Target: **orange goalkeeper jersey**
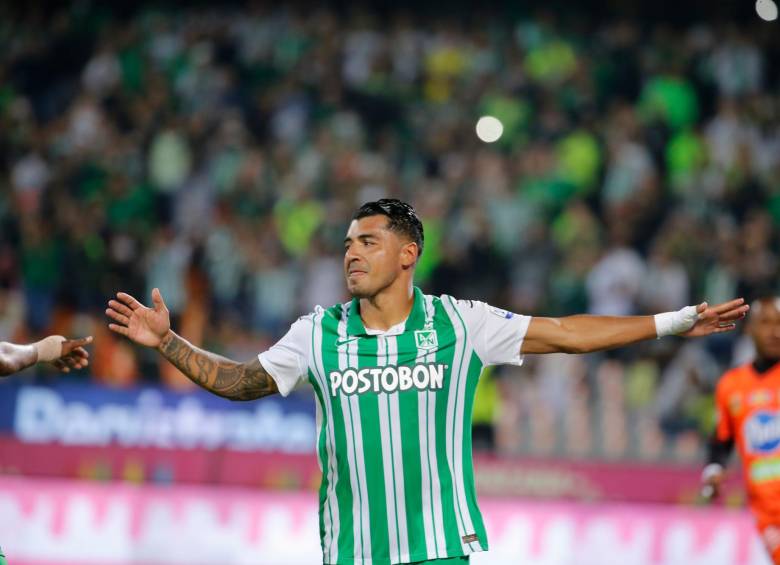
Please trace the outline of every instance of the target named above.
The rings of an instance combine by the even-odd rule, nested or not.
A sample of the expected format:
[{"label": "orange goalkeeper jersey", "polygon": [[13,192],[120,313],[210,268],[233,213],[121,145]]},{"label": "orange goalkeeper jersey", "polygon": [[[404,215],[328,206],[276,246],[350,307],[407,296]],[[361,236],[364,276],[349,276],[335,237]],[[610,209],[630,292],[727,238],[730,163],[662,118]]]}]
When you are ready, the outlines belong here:
[{"label": "orange goalkeeper jersey", "polygon": [[718,383],[716,391],[717,438],[722,441],[734,440],[741,458],[749,503],[759,522],[775,522],[780,520],[780,362],[761,373],[751,364],[738,367],[727,372]]}]

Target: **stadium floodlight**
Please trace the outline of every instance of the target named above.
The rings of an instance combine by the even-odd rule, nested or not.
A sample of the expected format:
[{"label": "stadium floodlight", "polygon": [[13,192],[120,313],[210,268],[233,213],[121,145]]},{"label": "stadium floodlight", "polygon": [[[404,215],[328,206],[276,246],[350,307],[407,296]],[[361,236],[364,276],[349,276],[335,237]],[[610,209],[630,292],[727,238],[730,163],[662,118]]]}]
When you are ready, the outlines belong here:
[{"label": "stadium floodlight", "polygon": [[756,10],[759,16],[763,19],[767,21],[775,21],[778,17],[778,7],[776,3],[772,0],[756,0]]},{"label": "stadium floodlight", "polygon": [[503,126],[500,120],[492,116],[481,116],[477,122],[476,127],[476,134],[481,141],[488,143],[492,143],[498,140],[503,133]]}]

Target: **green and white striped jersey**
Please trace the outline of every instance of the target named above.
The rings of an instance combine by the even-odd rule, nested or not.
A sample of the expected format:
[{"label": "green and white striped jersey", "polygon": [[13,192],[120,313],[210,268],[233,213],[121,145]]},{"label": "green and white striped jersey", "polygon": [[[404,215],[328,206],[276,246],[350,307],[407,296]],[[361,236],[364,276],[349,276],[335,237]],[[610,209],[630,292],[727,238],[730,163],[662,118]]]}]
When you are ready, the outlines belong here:
[{"label": "green and white striped jersey", "polygon": [[459,556],[488,549],[486,532],[476,499],[471,450],[471,414],[477,381],[484,366],[494,364],[521,364],[520,347],[531,320],[479,302],[454,300],[451,296],[432,297],[415,288],[413,308],[407,320],[383,333],[365,328],[359,315],[359,300],[316,311],[295,321],[288,334],[258,358],[285,396],[300,382],[308,378],[316,395],[318,428],[317,452],[323,476],[320,492],[320,529],[324,564],[393,564]]}]

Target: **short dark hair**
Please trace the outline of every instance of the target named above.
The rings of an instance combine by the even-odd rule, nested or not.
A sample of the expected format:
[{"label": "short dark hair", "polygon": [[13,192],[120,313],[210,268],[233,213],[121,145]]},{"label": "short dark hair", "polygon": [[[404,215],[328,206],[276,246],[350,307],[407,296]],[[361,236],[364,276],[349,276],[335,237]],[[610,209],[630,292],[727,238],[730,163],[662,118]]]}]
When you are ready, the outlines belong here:
[{"label": "short dark hair", "polygon": [[780,311],[780,296],[773,294],[768,288],[765,292],[756,293],[757,297],[751,303],[751,313],[755,315],[759,313],[762,306],[767,303],[771,303],[776,309]]},{"label": "short dark hair", "polygon": [[390,198],[385,198],[380,200],[364,203],[354,214],[352,219],[357,220],[366,217],[378,215],[384,215],[389,219],[387,229],[406,236],[418,246],[418,259],[422,255],[424,244],[424,231],[422,223],[411,205],[398,199]]}]

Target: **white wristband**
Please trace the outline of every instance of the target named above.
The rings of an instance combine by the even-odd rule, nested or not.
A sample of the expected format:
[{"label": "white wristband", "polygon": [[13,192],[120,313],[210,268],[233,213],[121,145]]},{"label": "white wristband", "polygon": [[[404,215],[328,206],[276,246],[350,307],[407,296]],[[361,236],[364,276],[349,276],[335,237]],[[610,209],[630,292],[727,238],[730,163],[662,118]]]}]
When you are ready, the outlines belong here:
[{"label": "white wristband", "polygon": [[65,337],[56,335],[45,337],[44,339],[33,344],[37,352],[37,362],[51,362],[61,357],[62,353],[62,344],[66,339]]},{"label": "white wristband", "polygon": [[696,306],[687,306],[675,312],[667,312],[654,315],[657,337],[661,337],[680,334],[691,329],[699,318]]},{"label": "white wristband", "polygon": [[701,481],[705,483],[715,477],[722,475],[723,471],[722,465],[718,463],[710,463],[704,467],[701,477]]}]

